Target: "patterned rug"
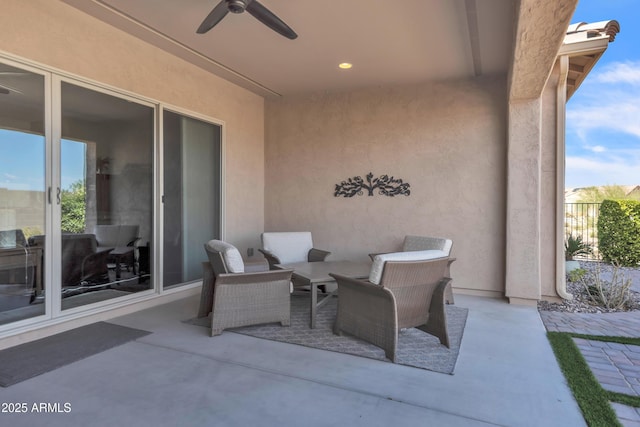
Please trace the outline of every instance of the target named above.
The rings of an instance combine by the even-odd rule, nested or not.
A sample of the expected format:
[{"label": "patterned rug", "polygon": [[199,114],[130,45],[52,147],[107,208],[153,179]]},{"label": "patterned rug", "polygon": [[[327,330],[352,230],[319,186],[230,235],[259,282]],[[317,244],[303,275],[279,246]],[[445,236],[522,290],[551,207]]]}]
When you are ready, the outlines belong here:
[{"label": "patterned rug", "polygon": [[[278,323],[253,326],[224,330],[255,337],[325,350],[343,353],[389,362],[382,349],[355,337],[347,335],[340,336],[334,335],[332,331],[337,309],[337,298],[333,298],[324,306],[318,310],[315,329],[309,329],[309,295],[292,295],[291,323],[290,327],[283,327]],[[446,312],[451,349],[441,345],[439,339],[418,329],[410,328],[400,332],[398,340],[397,363],[405,365],[447,374],[453,374],[467,318],[468,309],[447,304]],[[210,318],[194,318],[184,322],[200,326],[210,327]]]}]

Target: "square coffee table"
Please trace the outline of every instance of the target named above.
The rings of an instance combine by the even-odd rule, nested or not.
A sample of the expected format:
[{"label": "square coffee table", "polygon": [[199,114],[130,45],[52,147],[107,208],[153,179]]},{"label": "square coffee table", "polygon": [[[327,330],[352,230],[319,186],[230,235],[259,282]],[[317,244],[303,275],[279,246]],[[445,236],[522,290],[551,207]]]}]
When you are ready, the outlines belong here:
[{"label": "square coffee table", "polygon": [[311,295],[310,308],[310,328],[315,328],[317,310],[328,302],[330,297],[337,294],[337,289],[327,295],[318,302],[317,291],[319,285],[323,285],[336,282],[328,273],[335,273],[349,277],[359,279],[368,278],[372,263],[369,261],[326,261],[322,262],[302,262],[286,264],[277,264],[276,267],[284,269],[294,269],[292,277],[298,281],[310,286]]}]

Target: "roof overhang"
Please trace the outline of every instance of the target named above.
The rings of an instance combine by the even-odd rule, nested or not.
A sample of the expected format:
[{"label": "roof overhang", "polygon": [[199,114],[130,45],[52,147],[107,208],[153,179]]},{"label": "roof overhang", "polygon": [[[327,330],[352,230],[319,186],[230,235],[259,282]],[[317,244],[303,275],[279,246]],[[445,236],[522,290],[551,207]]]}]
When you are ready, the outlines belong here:
[{"label": "roof overhang", "polygon": [[558,53],[558,57],[568,56],[569,64],[567,79],[567,100],[573,95],[600,58],[610,43],[614,41],[615,37],[620,30],[619,22],[613,20],[608,20],[589,24],[582,22],[569,26],[564,42]]},{"label": "roof overhang", "polygon": [[541,95],[546,85],[557,58],[557,54],[562,44],[577,4],[579,0],[520,0],[516,20],[517,24],[509,80],[509,102],[538,99]]}]

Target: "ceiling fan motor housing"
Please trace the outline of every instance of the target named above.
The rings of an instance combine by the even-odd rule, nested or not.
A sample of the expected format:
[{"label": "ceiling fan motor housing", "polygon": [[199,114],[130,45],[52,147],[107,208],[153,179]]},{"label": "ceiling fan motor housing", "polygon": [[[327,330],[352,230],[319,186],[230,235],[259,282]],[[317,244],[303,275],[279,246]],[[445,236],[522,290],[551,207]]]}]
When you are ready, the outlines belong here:
[{"label": "ceiling fan motor housing", "polygon": [[247,2],[244,0],[227,0],[227,7],[229,11],[236,14],[243,13],[245,10],[247,6]]}]

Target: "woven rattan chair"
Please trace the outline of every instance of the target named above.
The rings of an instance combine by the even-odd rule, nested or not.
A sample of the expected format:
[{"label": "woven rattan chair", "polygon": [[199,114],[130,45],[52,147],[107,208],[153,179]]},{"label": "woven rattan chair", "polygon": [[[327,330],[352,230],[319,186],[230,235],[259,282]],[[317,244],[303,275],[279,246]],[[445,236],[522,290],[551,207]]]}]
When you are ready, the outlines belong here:
[{"label": "woven rattan chair", "polygon": [[287,264],[299,262],[323,262],[331,252],[314,248],[312,238],[311,232],[266,232],[261,234],[262,248],[258,250],[263,254],[269,263],[271,269],[275,269],[275,264]]},{"label": "woven rattan chair", "polygon": [[[290,283],[292,270],[278,270],[258,272],[245,272],[243,261],[238,250],[230,244],[217,240],[211,240],[205,246],[205,250],[209,258],[209,263],[204,263],[203,291],[213,288],[213,298],[211,316],[211,336],[220,335],[224,329],[274,322],[279,322],[284,326],[290,326]],[[213,287],[210,281],[214,281]]]},{"label": "woven rattan chair", "polygon": [[447,257],[427,260],[399,260],[408,257],[395,254],[378,255],[374,260],[369,281],[354,279],[336,274],[331,274],[337,281],[339,293],[337,315],[333,333],[339,335],[345,333],[355,336],[384,349],[386,357],[395,363],[399,329],[415,327],[437,337],[443,345],[449,347],[449,343],[444,302],[444,292],[451,279],[444,276],[449,261]]},{"label": "woven rattan chair", "polygon": [[[453,244],[451,239],[436,237],[410,235],[406,235],[402,247],[400,251],[404,252],[415,251],[424,251],[429,250],[434,251],[431,257],[438,257],[445,256],[449,257],[449,261],[445,275],[447,277],[451,277],[450,269],[451,265],[457,258],[450,257]],[[450,282],[445,291],[445,302],[448,304],[454,304],[454,296],[452,290],[452,282]],[[377,253],[373,253],[368,255],[373,259]]]},{"label": "woven rattan chair", "polygon": [[[319,249],[313,247],[312,232],[266,232],[261,234],[262,247],[260,251],[268,262],[271,270],[276,269],[275,264],[288,264],[300,262],[323,262],[331,252]],[[308,290],[308,286],[294,278],[291,285],[298,289],[303,289]],[[326,285],[322,285],[317,288],[325,294],[327,290]]]}]

